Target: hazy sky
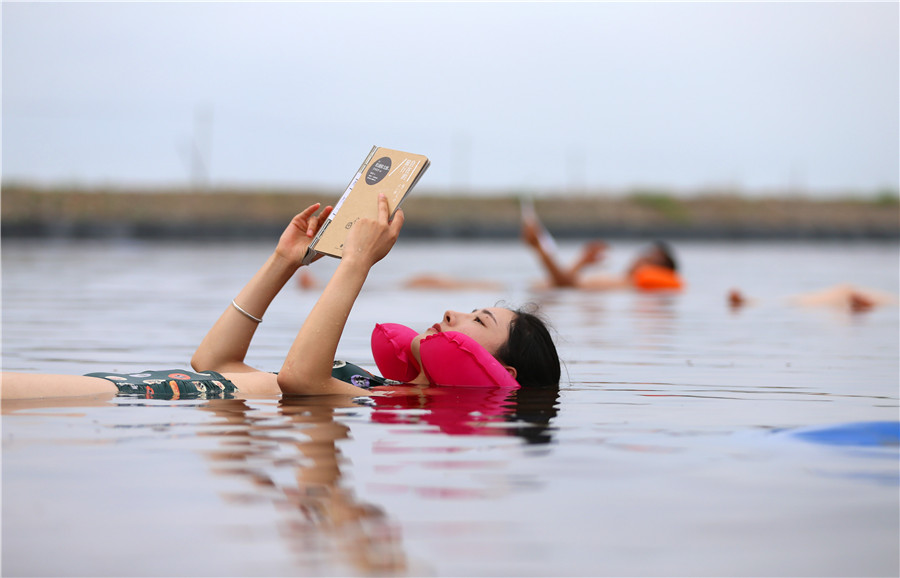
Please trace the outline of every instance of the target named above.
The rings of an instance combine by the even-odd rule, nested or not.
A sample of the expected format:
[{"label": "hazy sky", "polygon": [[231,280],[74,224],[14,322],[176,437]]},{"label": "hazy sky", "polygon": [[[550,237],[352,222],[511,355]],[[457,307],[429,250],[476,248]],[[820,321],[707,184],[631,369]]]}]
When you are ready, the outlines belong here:
[{"label": "hazy sky", "polygon": [[686,192],[730,186],[751,194],[791,188],[824,194],[897,188],[900,171],[900,44],[898,3],[48,3],[32,4],[2,3],[2,168],[4,181],[82,184],[184,184],[201,177],[214,185],[326,186],[341,190],[373,144],[425,154],[433,160],[422,189],[625,190],[635,187],[662,187]]}]

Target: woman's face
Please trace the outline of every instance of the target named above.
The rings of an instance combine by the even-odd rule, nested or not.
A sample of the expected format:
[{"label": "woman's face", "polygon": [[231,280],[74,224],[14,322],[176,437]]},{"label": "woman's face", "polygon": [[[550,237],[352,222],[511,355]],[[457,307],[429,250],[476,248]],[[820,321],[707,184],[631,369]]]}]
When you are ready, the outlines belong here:
[{"label": "woman's face", "polygon": [[441,322],[437,323],[427,330],[424,335],[447,331],[454,331],[462,333],[474,339],[491,354],[495,355],[499,348],[508,341],[510,325],[515,317],[515,313],[509,309],[497,307],[474,310],[470,313],[446,311]]}]

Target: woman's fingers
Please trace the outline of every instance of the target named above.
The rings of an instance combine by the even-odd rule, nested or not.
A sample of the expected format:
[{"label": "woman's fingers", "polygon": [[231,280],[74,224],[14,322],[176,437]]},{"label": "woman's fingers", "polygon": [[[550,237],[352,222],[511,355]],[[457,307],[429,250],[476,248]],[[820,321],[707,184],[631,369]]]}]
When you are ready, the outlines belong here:
[{"label": "woman's fingers", "polygon": [[292,220],[292,223],[300,228],[306,228],[307,225],[310,219],[314,214],[316,210],[318,210],[321,205],[320,203],[314,203],[295,216]]},{"label": "woman's fingers", "polygon": [[379,222],[386,224],[389,222],[390,215],[390,211],[388,202],[386,197],[383,193],[379,193],[378,198],[378,218]]},{"label": "woman's fingers", "polygon": [[391,220],[389,205],[386,196],[383,194],[379,194],[378,205],[378,218],[380,223],[388,226],[392,235],[396,238],[404,222],[405,218],[403,211],[398,208]]},{"label": "woman's fingers", "polygon": [[311,237],[318,233],[321,227],[327,220],[333,210],[333,206],[328,206],[316,217],[317,221],[312,233],[308,235]]},{"label": "woman's fingers", "polygon": [[377,202],[377,215],[376,219],[362,218],[355,222],[348,236],[344,249],[344,259],[361,259],[370,266],[382,259],[390,250],[396,241],[404,221],[404,214],[398,210],[391,221],[390,210],[387,200],[383,195],[379,195]]},{"label": "woman's fingers", "polygon": [[302,211],[298,216],[303,216],[301,217],[307,218],[315,212],[321,205],[321,203],[315,203]]},{"label": "woman's fingers", "polygon": [[391,228],[395,238],[398,236],[405,220],[405,216],[402,209],[398,209],[395,213],[393,219],[390,223]]},{"label": "woman's fingers", "polygon": [[306,253],[311,239],[316,235],[323,224],[332,211],[332,207],[328,206],[315,216],[315,212],[321,207],[321,203],[314,203],[293,217],[290,223],[282,234],[276,247],[276,253],[293,262],[299,262]]},{"label": "woman's fingers", "polygon": [[332,206],[327,206],[318,216],[313,213],[322,205],[319,203],[312,205],[296,216],[295,220],[301,227],[305,226],[307,237],[311,238],[315,236],[321,226],[326,220],[332,210]]}]

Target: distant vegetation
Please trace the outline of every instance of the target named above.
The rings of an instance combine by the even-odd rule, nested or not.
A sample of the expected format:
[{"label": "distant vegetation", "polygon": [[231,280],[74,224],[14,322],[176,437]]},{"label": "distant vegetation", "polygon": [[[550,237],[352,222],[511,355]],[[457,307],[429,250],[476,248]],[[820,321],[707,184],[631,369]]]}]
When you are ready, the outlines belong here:
[{"label": "distant vegetation", "polygon": [[[553,233],[563,237],[780,238],[820,238],[827,237],[900,239],[900,196],[893,190],[878,191],[869,196],[821,199],[794,196],[760,198],[730,194],[676,195],[658,190],[638,190],[622,195],[537,196],[534,201],[538,213]],[[236,189],[127,189],[41,188],[6,184],[0,194],[3,236],[114,236],[204,238],[223,236],[272,238],[292,215],[314,201],[336,202],[335,191]],[[483,236],[510,237],[518,234],[520,218],[519,194],[513,191],[482,196],[435,194],[416,190],[403,206],[408,219],[404,234],[435,237]]]},{"label": "distant vegetation", "polygon": [[666,193],[653,191],[637,191],[630,194],[628,198],[638,205],[645,207],[658,212],[669,220],[678,223],[688,223],[691,219],[690,213],[686,208],[682,199],[676,197]]},{"label": "distant vegetation", "polygon": [[875,195],[875,203],[882,206],[893,207],[900,206],[900,194],[894,190],[882,190]]}]

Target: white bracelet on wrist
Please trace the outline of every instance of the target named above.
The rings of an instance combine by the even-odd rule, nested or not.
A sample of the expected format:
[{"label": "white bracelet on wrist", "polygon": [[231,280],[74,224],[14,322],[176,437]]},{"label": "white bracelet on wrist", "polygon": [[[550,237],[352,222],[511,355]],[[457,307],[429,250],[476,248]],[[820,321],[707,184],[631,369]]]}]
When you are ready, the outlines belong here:
[{"label": "white bracelet on wrist", "polygon": [[255,321],[256,323],[260,323],[263,321],[262,319],[254,316],[245,310],[236,303],[235,300],[232,300],[232,306],[238,311],[245,316],[251,320]]}]

